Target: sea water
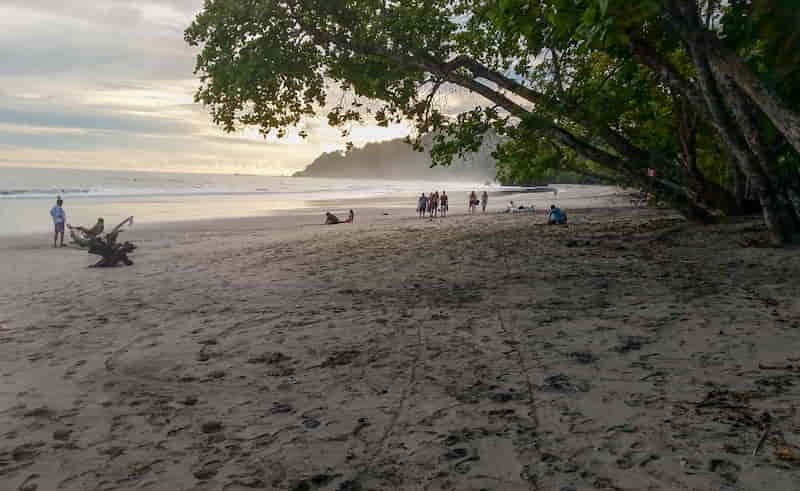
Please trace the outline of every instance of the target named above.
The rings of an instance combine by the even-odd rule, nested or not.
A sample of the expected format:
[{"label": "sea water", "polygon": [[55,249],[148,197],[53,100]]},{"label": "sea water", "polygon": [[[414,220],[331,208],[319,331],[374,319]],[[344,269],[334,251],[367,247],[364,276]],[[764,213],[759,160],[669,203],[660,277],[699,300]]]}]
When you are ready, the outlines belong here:
[{"label": "sea water", "polygon": [[466,182],[389,181],[348,179],[306,178],[235,174],[172,173],[42,168],[0,167],[0,235],[47,232],[53,229],[48,211],[59,196],[63,199],[69,224],[90,225],[103,216],[107,224],[112,225],[132,215],[137,223],[149,223],[267,215],[288,212],[318,212],[315,202],[359,199],[408,195],[410,209],[416,205],[412,195],[444,189],[450,193],[485,188],[485,184]]}]

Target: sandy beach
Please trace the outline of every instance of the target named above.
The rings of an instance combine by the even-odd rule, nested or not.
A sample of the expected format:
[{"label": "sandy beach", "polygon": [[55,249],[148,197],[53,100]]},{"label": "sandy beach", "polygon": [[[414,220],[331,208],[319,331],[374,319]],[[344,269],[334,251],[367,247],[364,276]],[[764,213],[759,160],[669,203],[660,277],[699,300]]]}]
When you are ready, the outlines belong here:
[{"label": "sandy beach", "polygon": [[[124,237],[137,243],[133,266],[106,270],[88,268],[94,259],[78,249],[53,249],[45,235],[0,238],[0,490],[365,490],[800,490],[800,262],[796,250],[764,248],[765,230],[757,218],[704,227],[687,224],[670,210],[631,209],[624,195],[599,187],[596,196],[558,199],[571,218],[568,226],[546,226],[544,213],[496,214],[505,202],[498,197],[490,213],[471,216],[455,209],[448,219],[418,220],[410,207],[358,207],[356,225],[321,226],[322,216],[299,214],[133,227]],[[524,197],[541,209],[549,197]]]}]

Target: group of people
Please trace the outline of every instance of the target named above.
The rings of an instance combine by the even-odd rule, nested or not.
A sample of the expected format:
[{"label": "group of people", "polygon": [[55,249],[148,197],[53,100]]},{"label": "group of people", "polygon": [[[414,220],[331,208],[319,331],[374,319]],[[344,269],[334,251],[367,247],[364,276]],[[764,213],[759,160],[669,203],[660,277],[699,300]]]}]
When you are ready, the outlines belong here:
[{"label": "group of people", "polygon": [[431,218],[439,216],[446,217],[449,209],[449,198],[445,191],[443,190],[440,195],[438,191],[432,192],[428,195],[423,192],[418,199],[417,211],[420,218],[424,218],[427,214]]},{"label": "group of people", "polygon": [[481,206],[483,214],[484,212],[485,214],[488,203],[488,191],[483,191],[479,200],[475,191],[471,191],[469,197],[468,208],[470,213],[474,213],[479,205]]},{"label": "group of people", "polygon": [[[105,223],[102,217],[98,218],[96,223],[92,227],[74,226],[67,223],[67,216],[63,206],[63,201],[61,197],[58,197],[55,205],[50,209],[50,213],[54,226],[54,230],[53,247],[65,247],[64,240],[65,229],[68,229],[73,243],[78,246],[83,247],[88,247],[93,240],[101,235],[105,230]],[[131,216],[125,220],[112,230],[113,234],[119,233],[124,225],[133,225],[133,217]]]}]

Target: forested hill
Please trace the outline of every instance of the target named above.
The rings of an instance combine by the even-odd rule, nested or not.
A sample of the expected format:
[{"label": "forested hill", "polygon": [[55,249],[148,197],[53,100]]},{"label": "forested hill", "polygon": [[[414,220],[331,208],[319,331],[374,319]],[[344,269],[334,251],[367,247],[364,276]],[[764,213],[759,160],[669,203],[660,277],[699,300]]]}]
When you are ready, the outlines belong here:
[{"label": "forested hill", "polygon": [[427,152],[417,152],[401,139],[376,143],[370,143],[362,148],[354,148],[344,153],[338,152],[324,153],[303,170],[295,173],[294,177],[309,177],[410,180],[469,181],[482,182],[495,179],[495,160],[490,156],[495,144],[485,143],[482,149],[461,160],[455,160],[451,167],[430,167],[431,160]]}]

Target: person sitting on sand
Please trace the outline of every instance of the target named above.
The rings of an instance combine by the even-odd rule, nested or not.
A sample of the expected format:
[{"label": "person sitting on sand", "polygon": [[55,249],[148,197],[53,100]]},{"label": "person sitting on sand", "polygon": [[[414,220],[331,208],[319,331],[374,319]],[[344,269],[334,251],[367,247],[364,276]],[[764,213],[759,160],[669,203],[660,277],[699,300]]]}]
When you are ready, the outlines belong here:
[{"label": "person sitting on sand", "polygon": [[343,222],[345,223],[354,223],[354,211],[351,209],[350,208],[348,218]]},{"label": "person sitting on sand", "polygon": [[510,201],[508,206],[506,210],[506,213],[513,213],[517,210],[516,209],[513,199],[512,201]]},{"label": "person sitting on sand", "polygon": [[97,221],[95,225],[90,228],[86,228],[81,226],[74,227],[68,224],[67,227],[69,229],[71,238],[74,243],[82,247],[88,247],[90,242],[104,231],[104,220],[101,216]]},{"label": "person sitting on sand", "polygon": [[548,216],[548,224],[567,224],[567,215],[554,205],[551,205],[550,212]]},{"label": "person sitting on sand", "polygon": [[340,219],[336,216],[329,212],[326,212],[326,216],[325,223],[326,225],[337,224],[342,223]]}]

